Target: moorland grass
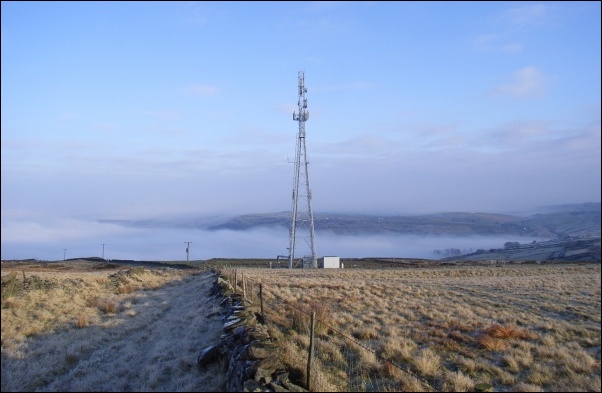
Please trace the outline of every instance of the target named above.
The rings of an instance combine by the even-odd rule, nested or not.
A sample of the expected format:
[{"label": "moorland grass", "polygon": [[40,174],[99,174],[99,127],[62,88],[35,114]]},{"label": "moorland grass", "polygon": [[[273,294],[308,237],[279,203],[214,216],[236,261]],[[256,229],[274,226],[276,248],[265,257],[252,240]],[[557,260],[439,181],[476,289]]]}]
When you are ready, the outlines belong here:
[{"label": "moorland grass", "polygon": [[217,314],[220,309],[218,300],[208,301],[206,296],[214,279],[208,274],[190,275],[191,271],[140,269],[128,269],[120,271],[71,272],[39,271],[13,275],[14,281],[3,267],[2,304],[2,391],[223,391],[225,384],[225,374],[220,363],[201,370],[194,364],[199,352],[208,345],[217,342],[222,331],[222,323]]},{"label": "moorland grass", "polygon": [[[322,327],[316,339],[319,344],[316,356],[330,366],[325,377],[329,387],[343,390],[349,386],[339,374],[348,371],[351,357],[361,360],[368,375],[379,375],[386,390],[423,390],[427,388],[399,369],[407,370],[440,390],[468,391],[479,385],[490,385],[496,390],[527,391],[600,391],[600,264],[574,264],[569,265],[521,265],[403,269],[239,269],[253,286],[263,285],[265,306],[271,333],[276,336],[284,349],[284,361],[304,378],[307,351],[307,315],[312,308],[324,310],[318,319]],[[372,355],[347,353],[353,341],[370,350]]]}]

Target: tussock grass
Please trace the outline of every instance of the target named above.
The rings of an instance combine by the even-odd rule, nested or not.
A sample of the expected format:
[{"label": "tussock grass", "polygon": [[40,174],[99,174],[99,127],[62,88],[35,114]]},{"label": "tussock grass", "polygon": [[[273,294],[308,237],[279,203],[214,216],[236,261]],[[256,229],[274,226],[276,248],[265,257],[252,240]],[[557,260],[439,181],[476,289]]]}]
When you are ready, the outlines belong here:
[{"label": "tussock grass", "polygon": [[26,274],[18,274],[14,271],[4,274],[2,280],[2,344],[10,348],[16,347],[28,337],[71,325],[74,321],[79,326],[79,318],[84,314],[88,315],[89,323],[102,322],[103,315],[110,316],[125,310],[120,307],[120,296],[131,294],[137,289],[143,290],[156,289],[169,282],[182,280],[182,272],[160,270],[154,271],[137,267],[121,271],[87,272],[78,273],[43,271]]},{"label": "tussock grass", "polygon": [[420,351],[418,355],[414,359],[414,364],[421,374],[431,377],[436,375],[439,373],[441,366],[441,357],[434,351],[429,348],[427,348]]},{"label": "tussock grass", "polygon": [[379,335],[376,329],[372,328],[364,327],[365,328],[360,328],[353,331],[352,333],[353,337],[354,337],[360,340],[368,340],[375,339],[379,338]]},{"label": "tussock grass", "polygon": [[445,373],[445,381],[443,391],[461,392],[465,392],[472,391],[475,385],[474,381],[468,376],[464,374],[460,371],[454,372],[449,372],[449,371]]},{"label": "tussock grass", "polygon": [[[224,386],[224,373],[218,363],[202,371],[195,366],[196,355],[207,345],[216,343],[222,331],[219,317],[206,318],[219,309],[218,301],[208,302],[203,295],[207,293],[213,281],[209,274],[193,276],[191,271],[132,269],[89,272],[28,272],[24,281],[23,274],[16,274],[14,284],[2,287],[3,294],[10,289],[11,295],[2,297],[2,391],[222,391]],[[135,289],[132,293],[118,290],[129,286]]]},{"label": "tussock grass", "polygon": [[14,310],[21,308],[23,305],[23,301],[17,298],[10,296],[7,297],[7,298],[3,300],[2,305],[2,309],[16,309]]},{"label": "tussock grass", "polygon": [[489,336],[490,335],[483,335],[477,339],[477,342],[484,348],[491,351],[502,351],[508,348],[506,343],[502,339]]},{"label": "tussock grass", "polygon": [[[493,267],[466,267],[366,270],[241,269],[249,281],[263,284],[266,315],[272,336],[284,345],[294,344],[285,353],[302,353],[296,361],[283,359],[287,364],[303,370],[307,347],[302,338],[306,333],[311,309],[327,308],[318,318],[324,328],[317,336],[316,354],[328,367],[329,382],[343,390],[352,388],[397,391],[422,391],[426,387],[398,368],[406,369],[431,383],[438,389],[467,391],[479,384],[491,384],[495,390],[593,390],[600,385],[600,264],[570,265],[532,265]],[[353,350],[356,343],[369,347],[376,358],[370,359]],[[378,377],[379,389],[351,377],[354,372],[367,381]],[[298,318],[286,308],[289,303],[304,311]],[[347,384],[344,388],[340,373],[347,375]],[[293,323],[300,329],[290,329]]]},{"label": "tussock grass", "polygon": [[119,309],[119,305],[117,301],[111,298],[107,297],[94,297],[88,300],[88,306],[97,308],[105,314],[113,314],[117,313]]},{"label": "tussock grass", "polygon": [[485,329],[485,333],[492,337],[496,338],[505,339],[510,339],[514,338],[519,339],[529,339],[531,340],[539,338],[537,334],[529,332],[525,329],[519,328],[513,324],[507,324],[503,325],[495,324]]},{"label": "tussock grass", "polygon": [[127,284],[125,285],[119,285],[117,289],[118,293],[121,294],[129,294],[135,291],[135,286],[131,284]]},{"label": "tussock grass", "polygon": [[330,317],[332,312],[332,308],[329,302],[319,303],[310,305],[310,310],[315,310],[315,318],[316,320],[315,333],[319,335],[325,335],[328,331],[328,325],[326,322],[330,320]]},{"label": "tussock grass", "polygon": [[87,314],[83,313],[77,317],[76,326],[79,328],[83,328],[88,326],[89,324],[89,318]]},{"label": "tussock grass", "polygon": [[512,392],[544,392],[544,390],[539,386],[521,382],[512,387]]}]

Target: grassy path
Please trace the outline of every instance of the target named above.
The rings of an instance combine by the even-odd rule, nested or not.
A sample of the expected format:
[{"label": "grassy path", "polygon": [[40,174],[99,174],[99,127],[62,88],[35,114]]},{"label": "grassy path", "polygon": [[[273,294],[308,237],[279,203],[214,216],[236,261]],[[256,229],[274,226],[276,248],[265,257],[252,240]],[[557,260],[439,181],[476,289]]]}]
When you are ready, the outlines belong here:
[{"label": "grassy path", "polygon": [[205,370],[199,370],[195,364],[196,356],[206,346],[217,342],[222,331],[222,324],[216,312],[220,310],[217,299],[208,299],[208,294],[214,279],[210,273],[203,273],[169,284],[156,290],[135,292],[122,303],[126,306],[111,318],[109,322],[80,329],[73,327],[30,337],[18,350],[2,351],[2,391],[223,391],[223,377],[217,365]]}]

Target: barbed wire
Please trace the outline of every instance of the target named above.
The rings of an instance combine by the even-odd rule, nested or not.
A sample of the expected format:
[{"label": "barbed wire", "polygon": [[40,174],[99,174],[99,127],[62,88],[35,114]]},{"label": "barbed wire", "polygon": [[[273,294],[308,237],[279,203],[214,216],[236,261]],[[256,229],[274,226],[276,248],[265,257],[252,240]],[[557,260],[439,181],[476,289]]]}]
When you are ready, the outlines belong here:
[{"label": "barbed wire", "polygon": [[[430,382],[426,381],[411,371],[400,366],[389,359],[385,359],[372,349],[354,339],[338,329],[332,326],[323,320],[316,318],[316,322],[320,323],[334,333],[335,333],[342,337],[346,340],[371,353],[379,360],[387,363],[416,380],[429,390],[434,392],[438,392],[438,390],[434,388]],[[280,296],[272,291],[263,287],[261,292],[269,294],[283,303],[309,317],[312,317],[310,313],[303,309],[284,299]],[[378,387],[378,381],[373,374],[374,382],[379,391],[383,391]],[[347,358],[352,359],[351,355],[347,356]],[[265,324],[268,321],[264,321]]]}]

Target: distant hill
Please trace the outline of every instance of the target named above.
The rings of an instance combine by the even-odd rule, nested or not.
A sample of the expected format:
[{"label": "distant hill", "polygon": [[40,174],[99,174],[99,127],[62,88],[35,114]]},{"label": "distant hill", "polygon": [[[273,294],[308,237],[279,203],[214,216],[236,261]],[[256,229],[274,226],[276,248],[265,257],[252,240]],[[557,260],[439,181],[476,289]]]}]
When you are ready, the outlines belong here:
[{"label": "distant hill", "polygon": [[[506,235],[545,238],[561,238],[572,236],[600,237],[601,219],[600,203],[587,203],[587,204],[547,206],[532,215],[523,216],[493,213],[458,212],[411,216],[380,216],[353,214],[321,213],[314,214],[314,226],[317,231],[330,231],[340,235],[383,234],[388,233],[422,235],[455,235],[459,236],[476,235]],[[208,226],[209,230],[229,229],[234,230],[246,230],[258,227],[282,226],[287,228],[290,224],[290,212],[243,215],[231,218],[221,223]]]},{"label": "distant hill", "polygon": [[[516,215],[512,214],[465,212],[452,212],[421,215],[374,215],[327,213],[314,213],[314,224],[316,232],[329,231],[336,234],[345,235],[380,234],[421,235],[447,235],[458,236],[479,235],[483,236],[494,235],[522,236],[533,238],[563,239],[569,237],[600,237],[601,227],[601,203],[586,203],[582,204],[547,206],[536,210],[531,214]],[[193,228],[214,231],[226,229],[240,231],[262,228],[288,228],[290,224],[290,212],[279,212],[277,213],[250,214],[231,217],[217,216],[206,218],[183,219],[183,218],[136,220],[102,220],[124,226],[151,227]]]},{"label": "distant hill", "polygon": [[482,261],[486,260],[498,262],[503,261],[539,261],[586,262],[599,262],[602,260],[601,253],[601,238],[571,238],[569,239],[557,239],[541,242],[535,242],[524,244],[520,244],[512,242],[507,242],[505,248],[501,249],[479,250],[474,253],[446,258],[446,260],[461,261]]}]

